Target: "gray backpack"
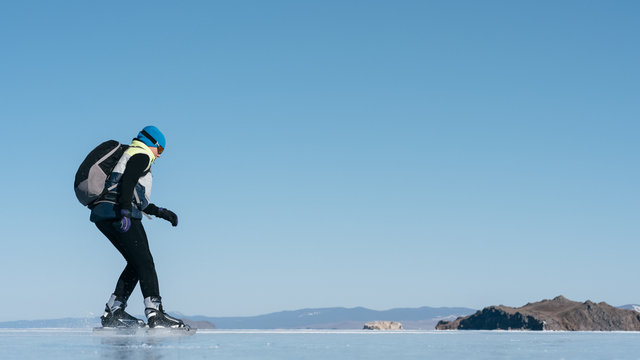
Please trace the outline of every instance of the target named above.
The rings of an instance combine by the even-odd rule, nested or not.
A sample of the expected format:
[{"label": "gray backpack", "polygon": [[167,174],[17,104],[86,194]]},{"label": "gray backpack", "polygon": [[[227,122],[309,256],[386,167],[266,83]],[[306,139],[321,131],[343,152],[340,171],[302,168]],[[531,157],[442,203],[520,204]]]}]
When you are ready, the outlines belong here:
[{"label": "gray backpack", "polygon": [[105,183],[115,166],[125,151],[129,147],[114,140],[109,140],[102,143],[89,153],[78,169],[75,176],[74,187],[75,193],[78,200],[83,206],[89,206],[106,192]]}]

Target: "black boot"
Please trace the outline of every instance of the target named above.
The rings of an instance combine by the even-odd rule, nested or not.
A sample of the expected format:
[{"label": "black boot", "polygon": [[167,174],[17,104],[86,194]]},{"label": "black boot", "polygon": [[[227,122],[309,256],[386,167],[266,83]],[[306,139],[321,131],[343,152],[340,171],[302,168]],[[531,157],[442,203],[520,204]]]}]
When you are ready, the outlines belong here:
[{"label": "black boot", "polygon": [[151,328],[182,328],[189,327],[181,320],[173,317],[165,313],[163,309],[160,296],[156,297],[148,297],[144,299],[145,304],[146,308],[145,310],[145,314],[147,318],[148,326]]},{"label": "black boot", "polygon": [[101,317],[101,322],[103,327],[122,328],[138,328],[146,326],[143,320],[138,319],[125,312],[126,302],[112,294],[111,298],[105,307],[105,312]]}]

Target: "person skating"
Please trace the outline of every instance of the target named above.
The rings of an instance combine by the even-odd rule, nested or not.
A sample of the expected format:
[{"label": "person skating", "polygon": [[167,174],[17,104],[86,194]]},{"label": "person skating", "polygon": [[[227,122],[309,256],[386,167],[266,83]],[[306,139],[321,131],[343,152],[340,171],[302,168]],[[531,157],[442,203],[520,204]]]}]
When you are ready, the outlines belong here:
[{"label": "person skating", "polygon": [[149,199],[152,181],[150,169],[154,161],[163,153],[166,143],[165,137],[159,129],[153,126],[146,126],[133,140],[116,165],[106,182],[107,192],[91,205],[91,214],[90,219],[109,240],[125,259],[127,263],[117,282],[115,289],[107,303],[101,320],[103,327],[145,327],[145,322],[125,312],[127,301],[139,281],[144,300],[145,313],[149,327],[185,327],[184,322],[165,313],[162,304],[155,267],[144,228],[141,221],[144,213],[167,220],[175,227],[178,223],[178,216],[173,212],[150,203]]}]

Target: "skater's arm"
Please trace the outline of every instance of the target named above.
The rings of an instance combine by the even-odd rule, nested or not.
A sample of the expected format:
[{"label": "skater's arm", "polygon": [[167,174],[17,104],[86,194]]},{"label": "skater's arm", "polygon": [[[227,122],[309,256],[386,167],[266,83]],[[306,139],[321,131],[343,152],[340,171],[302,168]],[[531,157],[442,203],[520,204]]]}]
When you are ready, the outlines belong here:
[{"label": "skater's arm", "polygon": [[150,159],[148,155],[144,154],[136,154],[130,158],[124,171],[120,185],[120,196],[118,200],[121,209],[131,211],[132,209],[132,200],[135,187],[139,179],[144,173],[149,163]]},{"label": "skater's arm", "polygon": [[160,218],[164,219],[170,222],[175,227],[178,223],[178,217],[173,211],[163,208],[158,208],[155,204],[151,203],[143,210],[146,214],[153,215]]}]

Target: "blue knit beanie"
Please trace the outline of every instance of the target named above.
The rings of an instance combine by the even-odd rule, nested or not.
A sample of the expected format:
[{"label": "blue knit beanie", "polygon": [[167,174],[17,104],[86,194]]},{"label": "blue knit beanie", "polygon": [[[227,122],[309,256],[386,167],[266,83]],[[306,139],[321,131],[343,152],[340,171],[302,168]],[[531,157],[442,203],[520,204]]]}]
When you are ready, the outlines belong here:
[{"label": "blue knit beanie", "polygon": [[[156,147],[158,143],[162,148],[166,148],[166,141],[164,136],[158,128],[154,126],[146,126],[140,132],[137,136],[137,139],[151,147]],[[153,140],[144,134],[145,131]]]}]

